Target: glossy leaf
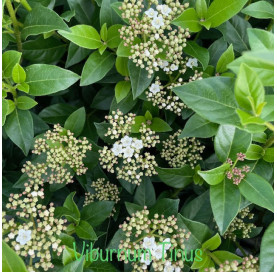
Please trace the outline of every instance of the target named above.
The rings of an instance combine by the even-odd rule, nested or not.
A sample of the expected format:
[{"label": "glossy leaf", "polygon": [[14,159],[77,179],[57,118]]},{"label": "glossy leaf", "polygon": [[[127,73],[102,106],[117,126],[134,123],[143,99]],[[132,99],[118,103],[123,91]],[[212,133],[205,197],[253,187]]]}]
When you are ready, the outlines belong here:
[{"label": "glossy leaf", "polygon": [[150,78],[148,78],[148,74],[147,70],[141,68],[136,66],[137,65],[130,60],[129,61],[128,66],[130,77],[132,89],[133,97],[135,99],[139,96],[147,89],[151,82],[153,78],[153,76]]},{"label": "glossy leaf", "polygon": [[180,199],[175,199],[161,198],[163,199],[159,199],[154,206],[150,209],[150,214],[148,215],[152,218],[153,217],[155,213],[157,213],[161,215],[164,215],[165,217],[166,218],[170,216],[175,215],[176,216],[178,212],[179,200]]},{"label": "glossy leaf", "polygon": [[216,185],[220,183],[224,180],[226,172],[230,167],[230,165],[226,163],[216,168],[206,171],[198,171],[198,173],[208,184],[212,185]]},{"label": "glossy leaf", "polygon": [[202,243],[207,240],[211,237],[212,233],[208,226],[205,225],[199,222],[193,221],[186,218],[179,214],[178,215],[178,225],[180,228],[184,228],[191,233],[190,237],[186,243],[186,250],[188,251],[194,249],[201,248]]},{"label": "glossy leaf", "polygon": [[230,63],[234,60],[234,55],[233,46],[232,43],[224,53],[223,53],[219,59],[217,64],[216,69],[218,73],[222,73],[226,71],[227,71],[227,65]]},{"label": "glossy leaf", "polygon": [[6,243],[7,242],[2,241],[2,267],[3,271],[8,272],[26,272],[28,271],[23,261],[18,255],[18,254],[13,251]]},{"label": "glossy leaf", "polygon": [[160,178],[164,183],[171,187],[176,188],[184,188],[188,185],[193,181],[193,178],[194,172],[189,165],[186,165],[181,168],[164,168],[156,167],[156,171],[157,171]]},{"label": "glossy leaf", "polygon": [[190,8],[186,10],[181,14],[181,15],[172,21],[172,24],[179,26],[185,29],[188,28],[192,32],[199,32],[202,28],[202,27],[199,23],[199,19],[195,10],[196,9]]},{"label": "glossy leaf", "polygon": [[96,29],[91,26],[85,25],[77,25],[70,28],[70,31],[59,31],[60,36],[61,35],[70,41],[81,47],[88,49],[95,49],[99,48],[102,44],[101,41],[100,36]]},{"label": "glossy leaf", "polygon": [[81,220],[84,220],[91,224],[94,227],[99,225],[106,220],[109,215],[110,215],[114,205],[114,202],[110,201],[103,201],[99,202],[93,202],[85,206],[84,207],[81,212]]},{"label": "glossy leaf", "polygon": [[250,46],[252,50],[274,50],[274,37],[273,33],[260,29],[252,28],[248,28],[247,31],[249,39]]},{"label": "glossy leaf", "polygon": [[216,27],[228,20],[240,11],[247,2],[247,0],[227,0],[223,2],[221,1],[223,0],[214,0],[209,7],[208,10],[206,18],[205,18],[207,22],[211,23],[211,27]]},{"label": "glossy leaf", "polygon": [[85,124],[86,116],[85,108],[83,107],[75,111],[69,116],[65,122],[64,128],[69,130],[74,133],[75,138],[76,137],[79,136],[82,132]]},{"label": "glossy leaf", "polygon": [[274,270],[274,223],[272,222],[266,230],[263,236],[261,244],[260,261],[260,272],[273,272]]},{"label": "glossy leaf", "polygon": [[241,11],[243,13],[255,18],[264,19],[274,19],[274,9],[273,5],[266,1],[259,1],[254,3],[253,3],[248,6]]},{"label": "glossy leaf", "polygon": [[79,238],[86,240],[97,240],[97,236],[92,227],[88,222],[81,220],[78,225],[75,229],[76,233],[77,234]]},{"label": "glossy leaf", "polygon": [[117,103],[118,103],[127,96],[131,89],[131,85],[130,81],[121,81],[117,83],[115,87],[115,96]]},{"label": "glossy leaf", "polygon": [[216,249],[220,246],[221,242],[221,239],[219,234],[217,232],[217,234],[213,236],[213,237],[206,241],[202,244],[202,248],[207,250],[212,251]]},{"label": "glossy leaf", "polygon": [[256,115],[258,111],[259,106],[264,102],[265,96],[265,91],[262,83],[257,74],[250,67],[245,64],[241,64],[239,72],[237,76],[235,87],[235,93],[236,99],[238,103],[241,108],[247,111],[252,111]]},{"label": "glossy leaf", "polygon": [[240,195],[240,191],[237,186],[232,183],[232,181],[225,179],[224,181],[217,185],[210,187],[210,193],[211,205],[215,220],[218,227],[221,235],[225,233],[231,223],[236,216],[239,210],[240,206],[241,197]]},{"label": "glossy leaf", "polygon": [[4,53],[2,57],[2,68],[3,76],[7,78],[9,78],[12,76],[12,72],[14,67],[17,63],[19,63],[22,53],[12,50],[4,52]]},{"label": "glossy leaf", "polygon": [[150,178],[144,178],[140,185],[137,188],[134,197],[134,203],[139,205],[142,206],[146,206],[149,208],[153,206],[155,204],[156,200],[155,190]]},{"label": "glossy leaf", "polygon": [[90,55],[85,64],[82,71],[81,80],[81,86],[86,86],[96,82],[102,79],[112,68],[115,62],[115,58],[113,54],[109,52],[105,51],[102,55],[97,51],[96,51]]},{"label": "glossy leaf", "polygon": [[234,80],[230,78],[222,77],[218,77],[216,78],[209,78],[189,83],[179,87],[175,87],[174,91],[188,107],[194,110],[197,114],[210,121],[215,123],[222,124],[230,124],[239,125],[240,123],[239,118],[236,113],[237,106],[234,97],[233,88]]},{"label": "glossy leaf", "polygon": [[264,86],[273,86],[274,84],[273,76],[274,74],[273,51],[266,50],[260,50],[258,51],[246,52],[242,57],[238,58],[228,65],[228,68],[235,72],[236,73],[238,73],[240,68],[241,63],[245,63],[246,64],[255,71],[258,76],[261,80]]},{"label": "glossy leaf", "polygon": [[251,202],[257,205],[265,208],[273,212],[274,208],[274,193],[272,188],[270,184],[266,180],[259,176],[253,173],[249,173],[245,178],[239,185],[239,189],[242,195]]},{"label": "glossy leaf", "polygon": [[18,96],[16,103],[16,107],[21,110],[28,110],[32,108],[37,105],[37,102],[31,98],[26,96],[20,96],[19,98]]},{"label": "glossy leaf", "polygon": [[250,146],[252,138],[251,134],[247,132],[230,125],[221,125],[219,128],[217,133],[215,137],[214,145],[215,151],[217,156],[221,162],[224,162],[229,158],[234,161],[236,160],[237,154],[241,152],[244,153],[247,151],[249,146]]},{"label": "glossy leaf", "polygon": [[246,159],[251,160],[257,160],[264,156],[265,152],[264,149],[260,146],[255,144],[251,144],[248,149],[246,153]]},{"label": "glossy leaf", "polygon": [[23,83],[26,79],[26,74],[24,70],[21,65],[17,63],[13,68],[12,73],[12,78],[15,83]]},{"label": "glossy leaf", "polygon": [[55,93],[66,89],[75,83],[79,79],[79,75],[76,74],[68,70],[63,69],[57,66],[44,64],[34,64],[26,67],[26,83],[30,86],[29,94],[35,96],[41,96]]},{"label": "glossy leaf", "polygon": [[33,122],[33,120],[30,112],[28,111],[24,111],[17,109],[15,109],[12,114],[8,116],[4,128],[8,136],[23,152],[27,157],[27,155],[31,147],[34,135]]},{"label": "glossy leaf", "polygon": [[67,25],[63,20],[57,13],[50,9],[42,6],[43,5],[36,5],[27,15],[24,22],[24,27],[21,33],[22,35],[23,40],[25,40],[28,36],[33,35],[37,35],[42,33],[46,33],[55,30],[60,30],[69,31],[69,29]]},{"label": "glossy leaf", "polygon": [[203,118],[197,114],[194,114],[187,122],[184,128],[179,137],[180,138],[189,137],[208,138],[209,138],[215,135],[218,129],[218,124],[213,123]]}]

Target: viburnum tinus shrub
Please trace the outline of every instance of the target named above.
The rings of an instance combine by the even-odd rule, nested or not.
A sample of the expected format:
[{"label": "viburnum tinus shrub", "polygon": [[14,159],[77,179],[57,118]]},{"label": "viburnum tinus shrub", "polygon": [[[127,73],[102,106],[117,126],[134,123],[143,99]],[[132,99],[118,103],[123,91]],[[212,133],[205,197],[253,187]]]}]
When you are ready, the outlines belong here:
[{"label": "viburnum tinus shrub", "polygon": [[252,272],[268,272],[274,270],[273,253],[273,202],[274,124],[273,1],[221,0],[158,1],[154,0],[95,1],[85,0],[42,1],[26,0],[4,0],[3,4],[2,29],[2,106],[3,144],[2,225],[3,271],[60,271],[64,272],[75,271],[160,271],[169,272],[192,271],[225,272],[229,271]]}]

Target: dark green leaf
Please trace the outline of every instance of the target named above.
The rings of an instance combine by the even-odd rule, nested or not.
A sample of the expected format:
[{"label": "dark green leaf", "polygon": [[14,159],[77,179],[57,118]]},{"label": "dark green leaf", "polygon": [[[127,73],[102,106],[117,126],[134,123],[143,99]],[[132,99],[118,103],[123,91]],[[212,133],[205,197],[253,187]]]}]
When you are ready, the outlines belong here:
[{"label": "dark green leaf", "polygon": [[179,201],[180,201],[179,199],[175,199],[161,198],[163,199],[159,199],[156,203],[150,210],[150,217],[153,217],[156,213],[160,215],[164,215],[166,217],[172,216],[172,215],[176,216],[178,212]]},{"label": "dark green leaf", "polygon": [[98,81],[102,79],[112,68],[115,62],[115,57],[112,53],[105,51],[102,55],[97,51],[96,51],[90,55],[85,64],[82,72],[81,79],[81,86],[84,86],[89,85]]},{"label": "dark green leaf", "polygon": [[97,236],[92,227],[89,223],[83,220],[81,220],[78,225],[75,229],[76,233],[77,234],[79,238],[86,240],[97,240]]},{"label": "dark green leaf", "polygon": [[29,36],[32,35],[37,35],[42,33],[46,33],[55,30],[60,30],[69,31],[69,29],[65,22],[63,20],[57,13],[50,9],[42,6],[43,5],[36,5],[28,14],[24,22],[24,27],[21,33],[24,40]]},{"label": "dark green leaf", "polygon": [[213,78],[208,78],[201,80],[189,83],[179,87],[174,88],[174,91],[188,107],[194,110],[198,114],[204,118],[212,122],[220,124],[230,124],[239,125],[240,123],[238,115],[237,117],[236,109],[237,107],[233,92],[234,80],[230,78],[224,77],[217,77]]},{"label": "dark green leaf", "polygon": [[156,167],[156,171],[157,171],[160,178],[164,183],[171,187],[176,188],[184,188],[188,185],[193,181],[194,170],[188,165],[186,165],[181,168],[164,168]]},{"label": "dark green leaf", "polygon": [[68,70],[63,69],[57,66],[44,64],[35,64],[27,67],[26,70],[26,83],[30,86],[29,95],[40,96],[51,94],[67,89],[70,86],[74,84],[79,79],[79,75],[76,74]]},{"label": "dark green leaf", "polygon": [[52,37],[45,39],[42,37],[37,38],[39,39],[27,41],[23,43],[23,58],[30,61],[34,63],[39,63],[52,64],[57,62],[62,57],[66,50],[66,45],[58,40]]},{"label": "dark green leaf", "polygon": [[139,186],[137,187],[136,192],[134,196],[134,203],[138,204],[141,206],[146,206],[149,208],[153,206],[155,204],[156,200],[155,190],[150,178],[148,177],[144,177],[143,180]]},{"label": "dark green leaf", "polygon": [[218,28],[222,33],[224,38],[228,43],[233,45],[234,50],[240,53],[249,49],[247,31],[247,29],[251,28],[251,26],[249,23],[239,16],[236,16],[231,19],[222,25]]},{"label": "dark green leaf", "polygon": [[257,205],[265,208],[273,212],[274,208],[274,193],[272,188],[268,181],[267,181],[261,177],[253,173],[249,173],[245,178],[239,185],[239,189],[242,195],[248,200],[253,203]]},{"label": "dark green leaf", "polygon": [[218,124],[213,123],[203,118],[197,114],[194,114],[187,122],[184,129],[183,130],[179,137],[180,138],[189,137],[208,138],[209,138],[215,135],[218,129]]},{"label": "dark green leaf", "polygon": [[274,223],[272,222],[267,229],[264,234],[262,240],[261,244],[260,261],[260,272],[273,272],[274,270]]},{"label": "dark green leaf", "polygon": [[76,204],[73,199],[76,192],[71,192],[67,197],[63,205],[63,207],[70,211],[70,217],[68,217],[66,216],[69,221],[72,222],[71,218],[72,219],[74,220],[73,222],[77,224],[79,223],[80,219],[80,213],[78,208]]},{"label": "dark green leaf", "polygon": [[81,212],[81,219],[86,221],[94,227],[99,225],[103,222],[109,217],[114,206],[114,202],[110,201],[103,201],[99,202],[93,202],[85,206],[84,207]]},{"label": "dark green leaf", "polygon": [[132,60],[129,60],[128,66],[130,77],[132,89],[133,97],[135,99],[139,96],[147,89],[151,82],[153,78],[153,76],[150,78],[148,78],[148,71],[137,66],[136,65]]},{"label": "dark green leaf", "polygon": [[188,219],[184,217],[180,214],[178,214],[177,220],[179,228],[183,228],[187,230],[185,231],[191,232],[190,238],[185,242],[187,251],[194,249],[201,248],[202,243],[211,237],[212,233],[208,226],[205,225],[199,222],[193,221]]},{"label": "dark green leaf", "polygon": [[210,194],[211,206],[213,211],[214,217],[219,229],[221,235],[225,233],[231,223],[236,216],[239,210],[240,206],[241,197],[240,192],[237,185],[235,185],[229,180],[225,178],[223,182],[217,185],[210,187]]},{"label": "dark green leaf", "polygon": [[33,122],[33,120],[30,112],[28,111],[24,111],[17,109],[15,109],[12,114],[7,117],[6,123],[4,127],[6,132],[8,136],[23,152],[26,156],[27,156],[32,144],[34,135]]},{"label": "dark green leaf", "polygon": [[65,122],[64,127],[64,128],[69,130],[74,133],[75,138],[81,134],[84,127],[85,122],[86,118],[86,115],[85,108],[83,107],[75,111],[69,116]]},{"label": "dark green leaf", "polygon": [[53,124],[57,123],[64,124],[65,121],[70,114],[76,110],[76,108],[75,107],[68,104],[56,104],[52,105],[43,109],[39,114],[39,115],[42,119],[48,123]]},{"label": "dark green leaf", "polygon": [[237,157],[237,153],[241,153],[239,152],[245,153],[250,145],[252,140],[252,135],[249,133],[245,131],[239,129],[234,126],[228,125],[221,125],[219,128],[215,138],[214,145],[215,150],[217,157],[221,160],[219,161],[224,162],[229,158],[235,161]]}]

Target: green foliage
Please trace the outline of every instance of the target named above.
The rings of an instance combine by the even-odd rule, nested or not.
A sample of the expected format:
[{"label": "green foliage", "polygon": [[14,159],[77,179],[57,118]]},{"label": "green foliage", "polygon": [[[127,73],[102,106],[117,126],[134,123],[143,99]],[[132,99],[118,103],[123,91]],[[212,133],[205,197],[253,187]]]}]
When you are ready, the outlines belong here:
[{"label": "green foliage", "polygon": [[22,272],[27,272],[27,269],[23,261],[3,240],[2,242],[2,268],[4,271],[11,272],[17,272],[15,271]]},{"label": "green foliage", "polygon": [[[128,237],[122,229],[125,221],[147,208],[149,220],[163,216],[192,234],[183,241],[186,251],[201,250],[201,260],[192,259],[184,262],[183,271],[206,271],[211,267],[217,269],[226,262],[243,262],[242,255],[253,255],[259,258],[259,272],[270,272],[274,270],[273,230],[274,194],[273,188],[274,142],[274,1],[218,0],[159,1],[159,5],[169,5],[170,11],[147,0],[131,2],[111,0],[70,0],[64,1],[42,0],[2,0],[2,68],[3,184],[2,201],[5,220],[15,219],[17,225],[3,224],[2,264],[4,272],[39,271],[43,268],[36,268],[40,252],[37,248],[32,259],[28,251],[17,250],[18,227],[28,224],[32,229],[43,218],[25,217],[20,209],[9,209],[17,204],[10,199],[18,193],[23,197],[31,196],[37,212],[44,205],[55,208],[53,220],[67,220],[64,228],[46,238],[51,241],[50,260],[54,271],[71,272],[133,271],[132,265],[114,258],[112,262],[92,261],[81,255],[83,244],[92,245],[86,249],[90,256],[91,250],[117,249],[122,241],[131,240],[141,247],[146,236],[161,239],[172,238],[167,226],[163,226],[162,232],[140,232],[140,227]],[[108,187],[97,188],[93,185],[99,178],[118,189],[118,201],[108,197]],[[180,168],[173,168],[165,153],[170,147],[183,162]],[[67,139],[62,144],[48,136],[58,124],[62,127],[58,134]],[[76,151],[77,145],[84,143],[89,149],[69,158],[66,150]],[[147,11],[151,7],[162,17],[158,27]],[[42,188],[44,196],[37,204],[33,195]],[[246,207],[255,216],[239,219]],[[62,252],[55,252],[54,239],[59,239]],[[51,147],[47,152],[34,152],[46,144]],[[78,167],[72,165],[78,161],[85,170],[77,175]],[[124,136],[131,137],[132,142],[129,146],[123,140]],[[49,165],[44,165],[46,155],[52,156]],[[177,131],[180,136],[176,141],[171,138]],[[67,174],[68,182],[57,182]],[[146,271],[156,271],[153,263]],[[141,218],[133,223],[139,227]],[[133,177],[134,183],[127,181],[128,177]],[[25,209],[25,213],[31,214],[31,209]],[[34,164],[37,171],[31,172]],[[169,147],[164,144],[171,140]],[[74,253],[75,245],[78,253]]]}]

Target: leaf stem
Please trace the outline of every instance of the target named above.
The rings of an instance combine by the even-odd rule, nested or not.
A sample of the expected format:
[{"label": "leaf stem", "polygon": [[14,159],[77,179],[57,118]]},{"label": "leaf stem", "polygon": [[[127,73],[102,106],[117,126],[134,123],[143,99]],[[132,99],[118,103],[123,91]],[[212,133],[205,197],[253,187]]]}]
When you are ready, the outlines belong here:
[{"label": "leaf stem", "polygon": [[14,29],[15,38],[16,38],[17,47],[19,52],[22,52],[22,47],[21,34],[19,30],[19,26],[13,6],[11,2],[11,0],[6,0],[6,6],[8,10],[9,14],[11,18]]},{"label": "leaf stem", "polygon": [[237,241],[235,241],[235,245],[239,248],[241,252],[244,256],[245,258],[247,255],[247,253],[245,251]]},{"label": "leaf stem", "polygon": [[221,261],[211,252],[209,251],[205,252],[208,254],[206,255],[209,255],[213,260],[216,264],[220,266],[222,263],[223,262],[219,262]]},{"label": "leaf stem", "polygon": [[267,31],[271,31],[274,25],[274,21],[272,18],[267,28]]},{"label": "leaf stem", "polygon": [[274,124],[273,126],[270,122],[266,122],[265,124],[269,130],[270,129],[272,131],[274,131]]},{"label": "leaf stem", "polygon": [[274,135],[272,135],[267,141],[264,146],[264,149],[266,149],[272,146],[274,142]]},{"label": "leaf stem", "polygon": [[180,189],[175,189],[172,195],[171,194],[171,198],[176,198],[178,195],[184,188],[178,188]]},{"label": "leaf stem", "polygon": [[20,2],[25,9],[30,12],[32,9],[28,2],[25,0],[20,0]]}]

